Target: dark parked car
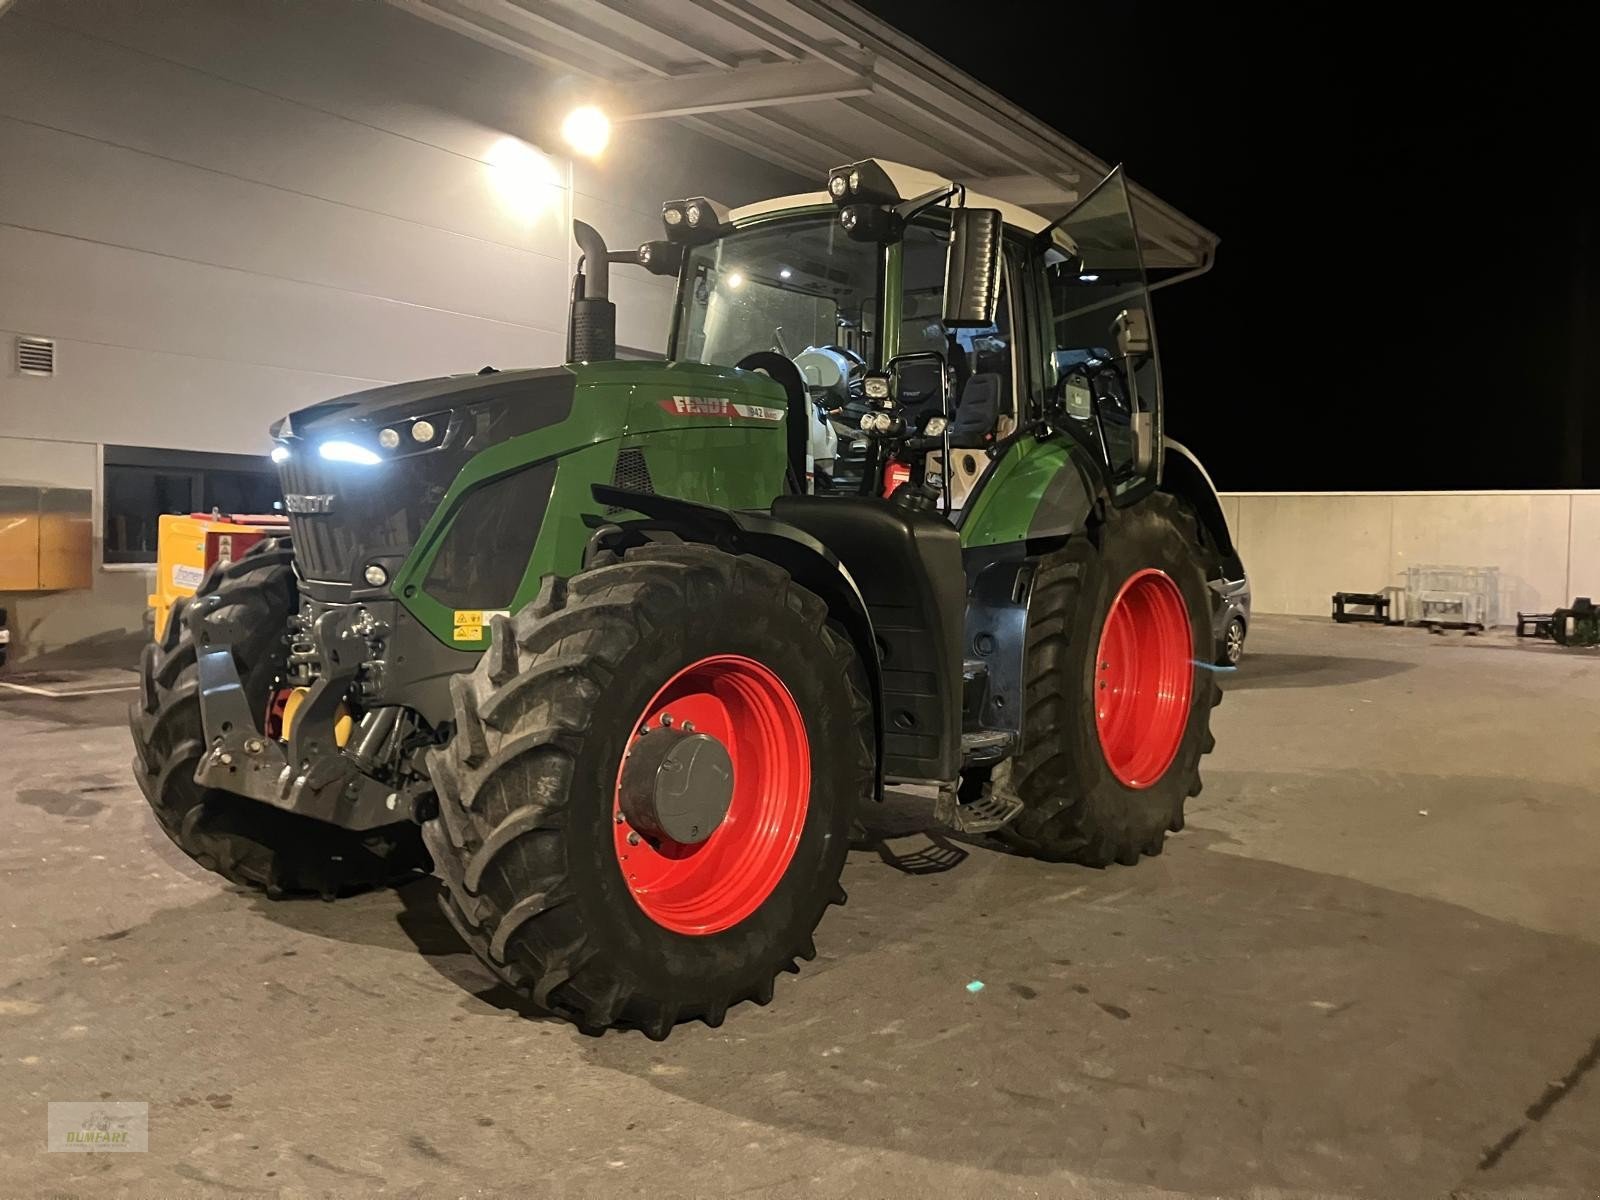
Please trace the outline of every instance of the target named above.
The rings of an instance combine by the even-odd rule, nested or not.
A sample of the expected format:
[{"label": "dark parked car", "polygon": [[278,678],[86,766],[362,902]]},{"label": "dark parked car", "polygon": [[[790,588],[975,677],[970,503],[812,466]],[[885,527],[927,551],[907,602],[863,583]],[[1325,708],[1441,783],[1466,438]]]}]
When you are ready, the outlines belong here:
[{"label": "dark parked car", "polygon": [[1211,581],[1210,585],[1217,597],[1214,625],[1217,666],[1236,667],[1241,659],[1251,615],[1251,595],[1248,577],[1240,560],[1235,554],[1226,565],[1222,578]]}]

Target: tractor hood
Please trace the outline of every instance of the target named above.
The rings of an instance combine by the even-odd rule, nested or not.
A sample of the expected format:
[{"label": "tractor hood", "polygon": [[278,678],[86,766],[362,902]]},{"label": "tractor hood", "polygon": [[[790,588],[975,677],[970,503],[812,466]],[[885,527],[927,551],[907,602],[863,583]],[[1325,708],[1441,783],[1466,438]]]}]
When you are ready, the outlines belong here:
[{"label": "tractor hood", "polygon": [[572,413],[577,377],[564,367],[443,378],[387,386],[329,400],[293,413],[274,425],[275,452],[301,578],[353,597],[367,590],[360,573],[374,560],[393,570],[403,561],[464,464],[493,445],[564,422]]},{"label": "tractor hood", "polygon": [[448,376],[383,386],[326,400],[291,413],[273,425],[270,434],[278,440],[319,439],[324,436],[375,434],[389,421],[420,418],[441,412],[490,409],[503,406],[517,410],[522,433],[564,420],[571,408],[575,379],[572,372],[562,367]]}]

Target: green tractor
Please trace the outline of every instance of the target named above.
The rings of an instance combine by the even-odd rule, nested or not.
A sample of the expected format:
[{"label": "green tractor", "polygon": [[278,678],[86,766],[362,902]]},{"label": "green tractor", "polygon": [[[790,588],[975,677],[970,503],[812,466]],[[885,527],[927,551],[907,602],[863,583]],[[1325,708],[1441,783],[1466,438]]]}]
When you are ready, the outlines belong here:
[{"label": "green tractor", "polygon": [[[732,1004],[770,1001],[776,974],[810,958],[860,816],[892,784],[932,785],[936,820],[1049,861],[1131,865],[1179,828],[1212,740],[1212,578],[1232,551],[1221,509],[1200,465],[1162,435],[1160,384],[1139,235],[1119,171],[1056,222],[911,169],[869,160],[832,171],[823,192],[726,211],[699,197],[664,206],[665,238],[619,254],[580,222],[567,364],[383,386],[298,410],[272,429],[291,532],[213,569],[146,651],[132,719],[138,780],[165,833],[205,868],[271,895],[339,895],[436,871],[445,914],[490,971],[543,1007],[591,1032],[621,1025],[660,1039],[686,1019],[719,1025]],[[620,262],[677,278],[668,361],[618,361],[607,275]]]}]

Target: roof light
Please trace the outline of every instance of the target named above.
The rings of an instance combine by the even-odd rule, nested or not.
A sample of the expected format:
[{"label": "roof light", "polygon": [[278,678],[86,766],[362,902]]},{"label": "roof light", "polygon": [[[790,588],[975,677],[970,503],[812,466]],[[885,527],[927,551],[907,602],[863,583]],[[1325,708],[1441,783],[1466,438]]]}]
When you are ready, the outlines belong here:
[{"label": "roof light", "polygon": [[568,146],[581,156],[595,159],[603,152],[609,140],[610,122],[604,112],[594,106],[586,105],[572,110],[564,120],[561,131]]},{"label": "roof light", "polygon": [[852,169],[848,176],[848,182],[849,190],[853,193],[859,192],[861,184],[861,174],[859,169]]},{"label": "roof light", "polygon": [[680,225],[684,218],[682,208],[669,207],[664,210],[663,216],[664,222],[667,226],[672,227]]},{"label": "roof light", "polygon": [[276,464],[280,464],[288,460],[291,455],[291,452],[288,446],[280,444],[274,446],[270,453],[271,461]]},{"label": "roof light", "polygon": [[835,175],[830,178],[828,186],[829,194],[836,198],[842,198],[847,190],[847,178],[843,175]]},{"label": "roof light", "polygon": [[320,443],[319,453],[322,458],[329,461],[369,466],[381,463],[382,459],[375,451],[348,440],[336,439]]},{"label": "roof light", "polygon": [[790,268],[785,267],[780,269],[779,274],[780,279],[787,280],[791,278],[793,273]]}]

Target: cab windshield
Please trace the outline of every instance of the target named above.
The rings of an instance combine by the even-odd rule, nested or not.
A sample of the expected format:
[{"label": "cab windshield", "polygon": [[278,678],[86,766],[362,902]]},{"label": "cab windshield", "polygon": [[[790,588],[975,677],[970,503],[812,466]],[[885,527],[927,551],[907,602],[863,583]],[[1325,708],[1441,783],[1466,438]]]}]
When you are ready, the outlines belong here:
[{"label": "cab windshield", "polygon": [[689,250],[685,285],[680,296],[672,358],[731,367],[751,353],[774,351],[792,359],[808,348],[834,347],[861,361],[873,362],[882,248],[848,238],[832,211],[766,223]]}]

